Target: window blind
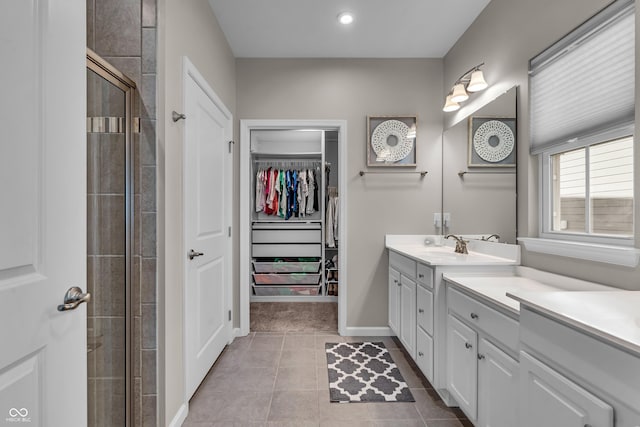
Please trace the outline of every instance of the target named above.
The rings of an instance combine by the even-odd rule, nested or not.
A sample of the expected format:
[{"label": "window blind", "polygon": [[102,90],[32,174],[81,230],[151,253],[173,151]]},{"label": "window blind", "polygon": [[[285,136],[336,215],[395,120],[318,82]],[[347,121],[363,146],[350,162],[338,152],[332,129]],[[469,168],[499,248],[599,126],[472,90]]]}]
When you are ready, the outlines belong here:
[{"label": "window blind", "polygon": [[550,148],[570,143],[575,146],[576,140],[585,139],[594,134],[606,133],[619,126],[627,125],[634,120],[635,106],[634,92],[635,66],[635,22],[634,1],[618,0],[539,55],[530,61],[530,80],[531,154],[537,154]]}]

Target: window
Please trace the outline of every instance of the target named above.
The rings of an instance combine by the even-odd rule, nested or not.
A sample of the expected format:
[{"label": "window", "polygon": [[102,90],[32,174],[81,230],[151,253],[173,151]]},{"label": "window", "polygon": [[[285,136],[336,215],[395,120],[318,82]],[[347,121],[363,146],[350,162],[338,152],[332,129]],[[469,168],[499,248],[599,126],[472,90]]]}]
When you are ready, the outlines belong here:
[{"label": "window", "polygon": [[629,237],[633,236],[633,138],[628,137],[556,154],[550,156],[550,167],[552,176],[551,187],[551,204],[552,212],[550,228],[554,232],[577,233]]},{"label": "window", "polygon": [[635,19],[634,2],[630,0],[618,0],[530,61],[531,153],[539,156],[541,163],[541,237],[632,246],[634,230],[634,187],[633,160],[635,101],[634,95],[635,67]]}]

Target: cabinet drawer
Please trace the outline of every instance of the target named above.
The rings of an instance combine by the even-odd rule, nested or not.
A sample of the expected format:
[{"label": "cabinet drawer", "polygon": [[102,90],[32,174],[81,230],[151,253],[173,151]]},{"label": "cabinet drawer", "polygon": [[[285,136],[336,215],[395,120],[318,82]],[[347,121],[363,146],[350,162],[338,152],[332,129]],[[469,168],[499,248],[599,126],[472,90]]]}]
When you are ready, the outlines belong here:
[{"label": "cabinet drawer", "polygon": [[321,257],[321,245],[317,244],[252,244],[252,257]]},{"label": "cabinet drawer", "polygon": [[417,279],[416,278],[416,262],[413,260],[397,253],[390,250],[389,255],[389,265],[402,274],[408,277],[413,280]]},{"label": "cabinet drawer", "polygon": [[286,229],[280,229],[258,230],[252,230],[252,243],[321,243],[321,230]]},{"label": "cabinet drawer", "polygon": [[418,325],[424,329],[429,335],[433,335],[433,295],[431,291],[420,285],[417,288],[417,319]]},{"label": "cabinet drawer", "polygon": [[429,289],[433,289],[433,270],[429,267],[425,265],[418,263],[417,266],[417,278],[418,282]]},{"label": "cabinet drawer", "polygon": [[431,382],[433,382],[433,340],[420,326],[417,330],[416,357],[416,363],[426,378]]},{"label": "cabinet drawer", "polygon": [[447,303],[448,309],[466,321],[482,330],[505,345],[507,348],[517,353],[518,349],[519,331],[519,325],[517,321],[504,315],[480,302],[448,286],[447,291]]},{"label": "cabinet drawer", "polygon": [[268,261],[254,261],[253,262],[254,269],[256,273],[318,273],[320,268],[320,261],[313,262],[309,261],[299,262],[301,261],[284,261],[280,260]]}]

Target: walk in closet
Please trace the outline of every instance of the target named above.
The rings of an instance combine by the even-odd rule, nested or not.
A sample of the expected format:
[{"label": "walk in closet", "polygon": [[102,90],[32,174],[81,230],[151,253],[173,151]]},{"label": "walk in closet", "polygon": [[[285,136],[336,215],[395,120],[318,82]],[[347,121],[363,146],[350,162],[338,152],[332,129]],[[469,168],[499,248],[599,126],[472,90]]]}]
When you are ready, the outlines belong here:
[{"label": "walk in closet", "polygon": [[339,277],[338,253],[339,249],[338,157],[338,144],[337,131],[330,131],[309,129],[281,130],[274,129],[260,130],[252,129],[250,136],[250,158],[251,192],[250,211],[251,301],[337,300]]}]

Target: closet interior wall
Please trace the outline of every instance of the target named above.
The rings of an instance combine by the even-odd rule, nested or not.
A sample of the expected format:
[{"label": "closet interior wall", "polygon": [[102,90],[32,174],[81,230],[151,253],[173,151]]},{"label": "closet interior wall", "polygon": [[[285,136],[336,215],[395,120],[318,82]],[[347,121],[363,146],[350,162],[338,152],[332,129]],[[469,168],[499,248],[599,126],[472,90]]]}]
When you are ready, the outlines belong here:
[{"label": "closet interior wall", "polygon": [[[325,265],[332,254],[325,254],[326,244],[326,234],[327,188],[333,174],[337,174],[337,162],[334,173],[326,157],[325,146],[326,131],[322,130],[299,129],[277,130],[251,130],[251,222],[250,226],[251,270],[251,301],[336,301],[337,285],[331,287],[336,289],[335,293],[329,290]],[[334,137],[337,148],[337,131]]]}]

